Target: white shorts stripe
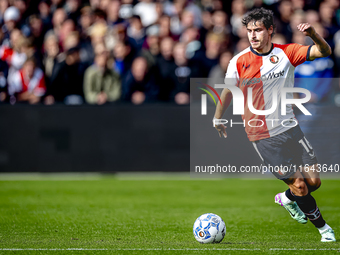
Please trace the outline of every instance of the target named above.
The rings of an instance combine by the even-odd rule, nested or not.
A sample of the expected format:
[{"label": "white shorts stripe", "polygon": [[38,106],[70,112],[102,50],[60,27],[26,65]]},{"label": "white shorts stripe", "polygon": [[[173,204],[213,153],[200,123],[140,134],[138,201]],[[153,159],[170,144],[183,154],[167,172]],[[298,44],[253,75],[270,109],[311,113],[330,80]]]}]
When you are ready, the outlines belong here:
[{"label": "white shorts stripe", "polygon": [[252,142],[253,145],[258,154],[262,161],[264,161],[264,160],[259,151],[257,147],[255,142]]}]

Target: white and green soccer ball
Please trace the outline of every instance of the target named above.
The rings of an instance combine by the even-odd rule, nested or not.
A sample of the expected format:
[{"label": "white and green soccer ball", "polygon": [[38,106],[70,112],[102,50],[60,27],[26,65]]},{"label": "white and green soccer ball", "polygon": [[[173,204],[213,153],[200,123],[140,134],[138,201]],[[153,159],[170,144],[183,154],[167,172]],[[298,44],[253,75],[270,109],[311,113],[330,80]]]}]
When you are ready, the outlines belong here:
[{"label": "white and green soccer ball", "polygon": [[196,240],[201,243],[218,243],[222,241],[225,235],[226,231],[226,226],[224,222],[221,217],[215,214],[211,213],[206,213],[208,214],[204,214],[197,218],[193,226],[193,233]]}]

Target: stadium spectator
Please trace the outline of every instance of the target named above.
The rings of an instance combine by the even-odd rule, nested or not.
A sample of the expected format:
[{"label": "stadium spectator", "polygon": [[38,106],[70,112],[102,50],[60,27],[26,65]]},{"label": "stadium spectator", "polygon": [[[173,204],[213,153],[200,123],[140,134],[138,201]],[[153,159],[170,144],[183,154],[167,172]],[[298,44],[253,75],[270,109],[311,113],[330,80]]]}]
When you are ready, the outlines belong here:
[{"label": "stadium spectator", "polygon": [[94,22],[94,17],[93,12],[90,6],[85,6],[80,10],[81,14],[79,21],[80,26],[79,29],[79,37],[80,57],[82,62],[87,64],[89,66],[93,63],[94,57],[93,47],[91,41],[91,37],[90,37],[92,26]]},{"label": "stadium spectator", "polygon": [[227,52],[223,52],[220,57],[219,64],[213,67],[209,74],[208,80],[208,84],[211,86],[213,86],[216,84],[220,84],[224,83],[224,79],[227,69],[229,63],[233,56],[233,55],[232,51],[225,51]]},{"label": "stadium spectator", "polygon": [[202,1],[201,2],[201,3],[203,10],[213,11],[216,10],[223,10],[223,2],[220,0],[204,0]]},{"label": "stadium spectator", "polygon": [[291,42],[292,36],[292,30],[290,26],[290,22],[292,13],[293,13],[293,9],[292,4],[290,0],[282,0],[279,4],[279,10],[280,18],[276,20],[275,19],[276,27],[276,32],[279,33],[283,34],[288,42]]},{"label": "stadium spectator", "polygon": [[297,27],[299,23],[300,24],[306,22],[306,18],[305,14],[302,10],[298,10],[293,13],[291,17],[289,26],[290,26],[292,34],[293,33],[297,33],[298,31]]},{"label": "stadium spectator", "polygon": [[23,65],[27,58],[26,54],[23,51],[23,46],[25,42],[25,39],[19,29],[15,29],[11,32],[10,39],[10,43],[11,47],[3,45],[0,49],[0,59],[5,62],[6,62],[9,68],[8,71],[7,83],[10,83],[10,80],[13,76],[13,74],[21,69]]},{"label": "stadium spectator", "polygon": [[173,82],[171,78],[171,76],[172,70],[174,66],[173,53],[174,41],[171,37],[167,37],[160,41],[160,54],[157,58],[157,67],[159,67],[157,71],[159,75],[159,80],[160,88],[159,99],[163,101],[167,101],[170,100],[170,94],[173,88]]},{"label": "stadium spectator", "polygon": [[4,23],[6,23],[2,26],[3,38],[3,45],[9,46],[10,42],[10,36],[11,32],[15,29],[18,24],[18,23],[20,20],[20,14],[19,10],[15,7],[13,6],[11,6],[7,8],[4,13]]},{"label": "stadium spectator", "polygon": [[137,57],[133,62],[131,69],[123,79],[122,94],[123,99],[130,101],[134,104],[138,105],[143,103],[144,101],[149,102],[157,100],[159,94],[159,90],[158,86],[155,81],[155,77],[148,69],[147,60],[142,57]]},{"label": "stadium spectator", "polygon": [[325,35],[325,40],[331,47],[333,50],[335,45],[334,42],[334,36],[335,34],[340,28],[338,24],[336,24],[335,15],[335,11],[332,7],[332,5],[327,2],[321,2],[319,10],[321,23],[326,30],[327,32]]},{"label": "stadium spectator", "polygon": [[207,78],[212,67],[218,64],[219,60],[219,56],[221,51],[221,48],[224,38],[223,36],[218,34],[211,33],[207,35],[207,37],[205,43],[206,50],[204,51],[198,51],[195,55],[192,60],[198,64],[199,72],[200,77],[204,77]]},{"label": "stadium spectator", "polygon": [[120,8],[119,12],[119,16],[123,19],[128,19],[132,17],[133,13],[133,4],[132,6],[133,0],[122,0],[121,8]]},{"label": "stadium spectator", "polygon": [[128,40],[127,37],[125,24],[123,23],[121,23],[109,29],[104,39],[106,46],[109,51],[112,51],[117,43],[120,42],[124,42]]},{"label": "stadium spectator", "polygon": [[230,18],[230,22],[232,27],[232,32],[234,36],[238,36],[238,32],[240,28],[241,30],[242,24],[242,19],[246,11],[245,6],[245,1],[243,0],[233,0],[232,3],[232,14]]},{"label": "stadium spectator", "polygon": [[219,10],[214,12],[211,18],[212,20],[213,28],[212,26],[212,31],[217,34],[220,34],[227,35],[230,33],[230,29],[228,26],[228,18],[227,14],[223,11],[221,10]]},{"label": "stadium spectator", "polygon": [[340,25],[340,1],[338,0],[326,0],[326,1],[332,8],[335,12],[334,11],[334,16],[335,22],[339,27]]},{"label": "stadium spectator", "polygon": [[95,22],[91,27],[89,31],[89,33],[91,40],[92,46],[94,47],[98,44],[103,44],[105,39],[104,39],[107,32],[108,27],[107,27],[106,23],[99,22]]},{"label": "stadium spectator", "polygon": [[128,40],[133,48],[135,52],[139,52],[141,49],[144,43],[146,35],[145,30],[145,29],[142,24],[141,19],[138,15],[135,15],[129,19],[130,24],[128,28],[127,27],[127,32]]},{"label": "stadium spectator", "polygon": [[162,15],[159,20],[159,36],[161,39],[167,37],[171,37],[175,40],[178,40],[179,36],[172,33],[171,30],[171,18],[167,15]]},{"label": "stadium spectator", "polygon": [[287,44],[287,42],[285,36],[281,34],[277,33],[273,36],[272,42],[278,44]]},{"label": "stadium spectator", "polygon": [[155,67],[156,63],[156,59],[160,52],[159,41],[158,33],[159,33],[158,27],[154,25],[148,28],[146,34],[147,32],[147,36],[145,41],[140,55],[147,59],[149,71]]},{"label": "stadium spectator", "polygon": [[61,62],[56,64],[55,77],[51,83],[51,89],[50,87],[51,94],[56,102],[64,102],[67,104],[79,104],[83,103],[83,78],[86,67],[87,66],[80,62],[79,49],[78,47],[74,47],[67,50],[65,60]]},{"label": "stadium spectator", "polygon": [[121,5],[120,1],[116,0],[113,0],[109,2],[108,7],[106,10],[107,12],[107,22],[109,27],[111,28],[118,24],[123,23],[125,23],[124,19],[123,19],[119,17],[119,11],[121,7]]},{"label": "stadium spectator", "polygon": [[95,22],[89,29],[88,34],[90,38],[85,38],[81,41],[80,48],[80,53],[81,61],[87,65],[88,66],[89,66],[93,63],[94,59],[94,47],[95,49],[97,45],[100,45],[104,43],[108,28],[106,24],[101,22]]},{"label": "stadium spectator", "polygon": [[312,25],[313,25],[321,20],[320,19],[318,12],[314,10],[309,10],[307,11],[306,12],[306,22]]},{"label": "stadium spectator", "polygon": [[68,35],[64,40],[62,44],[63,54],[65,55],[66,52],[71,48],[78,46],[80,40],[79,35],[79,33],[75,31],[73,31],[68,34]]},{"label": "stadium spectator", "polygon": [[66,13],[63,8],[59,8],[55,10],[53,14],[52,21],[53,28],[46,33],[51,34],[55,34],[60,42],[61,44],[60,37],[60,33],[63,24],[66,19]]},{"label": "stadium spectator", "polygon": [[141,20],[142,23],[144,27],[147,27],[153,24],[157,21],[158,17],[158,15],[156,9],[156,4],[151,0],[140,0],[140,2],[135,5],[133,10],[136,15],[140,16]]},{"label": "stadium spectator", "polygon": [[164,13],[169,16],[172,17],[172,21],[173,25],[170,27],[176,27],[180,21],[181,13],[182,15],[183,11],[187,11],[191,12],[194,16],[194,26],[199,27],[201,26],[201,11],[199,7],[195,4],[194,4],[192,0],[175,0],[172,2],[168,1],[164,3],[163,10],[164,8]]},{"label": "stadium spectator", "polygon": [[34,14],[34,15],[29,16],[29,26],[31,33],[32,39],[33,37],[33,42],[32,42],[37,49],[42,49],[43,44],[44,40],[44,36],[46,32],[44,27],[42,19],[37,15]]},{"label": "stadium spectator", "polygon": [[1,60],[0,61],[0,102],[4,102],[6,100],[7,96],[8,87],[7,86],[8,71],[8,67],[7,63]]},{"label": "stadium spectator", "polygon": [[43,25],[46,30],[50,30],[52,27],[52,17],[50,5],[48,0],[42,0],[44,1],[40,1],[38,5],[39,16],[41,19],[43,23]]},{"label": "stadium spectator", "polygon": [[85,72],[84,81],[84,94],[86,102],[90,104],[96,104],[101,105],[107,102],[111,102],[115,101],[119,99],[121,94],[121,85],[119,75],[112,70],[108,68],[108,52],[103,44],[97,46],[95,50],[95,61],[93,65],[88,68]]},{"label": "stadium spectator", "polygon": [[134,57],[134,53],[131,47],[128,42],[124,41],[118,41],[113,50],[113,54],[115,62],[113,67],[116,72],[123,78],[130,69],[131,68]]},{"label": "stadium spectator", "polygon": [[81,36],[83,39],[87,39],[92,25],[93,25],[94,21],[94,15],[92,10],[90,6],[86,6],[82,8],[80,12],[81,12],[80,19],[79,18],[80,32]]},{"label": "stadium spectator", "polygon": [[184,10],[181,15],[180,22],[178,30],[178,34],[179,34],[186,30],[187,28],[195,26],[194,20],[195,22],[195,17],[193,12],[189,10]]},{"label": "stadium spectator", "polygon": [[14,0],[12,3],[13,7],[16,7],[20,14],[20,19],[18,20],[16,25],[20,28],[24,36],[28,37],[29,35],[30,37],[30,30],[26,23],[26,21],[29,15],[29,13],[27,9],[27,6],[26,1],[22,0]]},{"label": "stadium spectator", "polygon": [[45,53],[43,59],[46,87],[47,88],[46,95],[44,102],[45,104],[50,105],[54,103],[54,97],[50,94],[52,93],[51,89],[51,85],[56,77],[56,68],[57,64],[63,61],[66,55],[62,54],[61,54],[58,43],[58,39],[53,33],[45,38],[44,45]]},{"label": "stadium spectator", "polygon": [[198,52],[199,50],[203,50],[201,42],[199,41],[199,37],[200,37],[198,28],[194,27],[189,27],[183,32],[181,37],[180,38],[180,42],[185,43],[186,45],[186,52],[187,56],[189,59],[193,58],[197,51]]},{"label": "stadium spectator", "polygon": [[[339,39],[340,13],[338,0],[309,1],[297,0],[266,1],[256,0],[235,0],[231,1],[211,0],[205,1],[184,0],[162,1],[145,0],[141,1],[125,0],[40,0],[27,2],[23,0],[0,0],[0,56],[2,60],[0,74],[0,92],[6,92],[8,81],[13,75],[7,75],[6,67],[10,67],[8,73],[20,70],[27,57],[34,56],[36,63],[45,73],[47,91],[44,99],[52,103],[50,89],[55,72],[60,73],[60,65],[66,58],[66,52],[73,48],[78,48],[80,63],[85,69],[94,63],[94,50],[96,46],[104,44],[109,52],[108,65],[121,76],[123,84],[136,56],[142,56],[148,60],[148,76],[152,74],[154,82],[161,85],[159,95],[160,100],[174,101],[174,88],[178,86],[174,69],[181,67],[174,63],[171,50],[175,41],[179,41],[185,44],[186,60],[192,77],[208,77],[212,67],[219,65],[220,53],[231,50],[237,53],[249,46],[246,28],[241,26],[241,18],[245,13],[253,8],[266,5],[277,12],[277,36],[273,37],[273,42],[282,43],[298,42],[309,45],[311,41],[306,41],[296,32],[296,24],[305,21],[313,25],[320,23],[325,29],[325,38],[334,50],[332,58],[334,62],[333,75],[338,75],[340,63],[340,46]],[[45,38],[49,38],[50,50],[43,48],[48,47]]]},{"label": "stadium spectator", "polygon": [[99,9],[106,13],[108,9],[109,5],[111,1],[112,0],[101,0],[99,5]]},{"label": "stadium spectator", "polygon": [[11,74],[11,78],[8,87],[9,94],[11,97],[11,104],[15,103],[16,101],[23,102],[27,102],[30,104],[35,104],[39,102],[41,98],[45,93],[46,89],[43,71],[36,66],[35,58],[28,58],[24,64],[22,69]]},{"label": "stadium spectator", "polygon": [[95,9],[94,12],[94,19],[95,23],[106,23],[107,19],[106,11],[104,11],[100,9]]},{"label": "stadium spectator", "polygon": [[66,49],[65,48],[65,41],[67,37],[68,39],[69,34],[76,31],[76,26],[75,22],[71,19],[68,19],[64,21],[61,28],[59,32],[59,40],[63,50],[64,51],[68,50]]},{"label": "stadium spectator", "polygon": [[94,10],[95,10],[99,8],[100,6],[100,0],[89,0],[90,5],[93,11]]},{"label": "stadium spectator", "polygon": [[248,39],[244,38],[243,38],[239,40],[236,45],[235,50],[235,55],[239,53],[245,49],[250,46],[249,41]]},{"label": "stadium spectator", "polygon": [[292,7],[293,11],[303,11],[305,6],[305,0],[295,0],[293,1],[292,2]]},{"label": "stadium spectator", "polygon": [[200,28],[200,32],[199,30],[200,36],[200,41],[203,46],[204,44],[207,33],[212,30],[213,26],[212,16],[212,12],[206,10],[202,12],[201,21],[202,19],[202,25]]},{"label": "stadium spectator", "polygon": [[78,23],[78,19],[80,16],[81,1],[79,0],[67,0],[65,4],[64,8],[69,19],[73,20],[76,23]]},{"label": "stadium spectator", "polygon": [[9,6],[9,1],[7,0],[0,0],[0,24],[3,24],[4,22],[4,14],[6,10]]},{"label": "stadium spectator", "polygon": [[53,13],[58,9],[62,8],[64,3],[64,0],[51,0],[51,4],[50,9],[51,7],[51,12]]},{"label": "stadium spectator", "polygon": [[38,51],[38,49],[34,43],[34,39],[31,37],[27,38],[23,37],[21,47],[21,52],[25,54],[27,58],[29,58],[34,57],[36,66],[40,68],[41,69],[43,69],[43,65],[42,60],[43,57],[40,48]]},{"label": "stadium spectator", "polygon": [[175,102],[180,105],[189,103],[190,77],[198,77],[198,67],[188,60],[186,56],[186,45],[183,43],[178,43],[174,46],[173,53],[174,61],[174,65],[171,69],[170,78],[173,83],[169,96],[169,99]]}]

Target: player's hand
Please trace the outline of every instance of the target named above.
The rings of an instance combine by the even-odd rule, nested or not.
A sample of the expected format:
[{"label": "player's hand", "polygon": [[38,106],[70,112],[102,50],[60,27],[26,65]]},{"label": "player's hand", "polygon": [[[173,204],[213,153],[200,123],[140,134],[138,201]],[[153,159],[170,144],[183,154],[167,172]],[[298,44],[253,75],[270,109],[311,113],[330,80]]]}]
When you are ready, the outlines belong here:
[{"label": "player's hand", "polygon": [[227,138],[226,126],[225,126],[222,124],[219,124],[215,125],[215,127],[218,132],[220,137],[224,136],[222,137]]},{"label": "player's hand", "polygon": [[304,34],[306,36],[311,36],[315,34],[316,32],[313,26],[308,23],[302,23],[297,26],[298,30]]}]

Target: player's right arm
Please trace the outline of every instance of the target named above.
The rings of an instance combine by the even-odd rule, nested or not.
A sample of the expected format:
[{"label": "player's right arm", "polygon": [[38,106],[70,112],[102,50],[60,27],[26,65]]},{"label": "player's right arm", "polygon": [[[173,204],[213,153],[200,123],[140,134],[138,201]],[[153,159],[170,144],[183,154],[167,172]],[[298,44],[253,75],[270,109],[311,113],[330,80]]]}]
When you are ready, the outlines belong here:
[{"label": "player's right arm", "polygon": [[[231,102],[232,98],[232,94],[230,90],[226,88],[224,88],[220,96],[222,104],[218,103],[215,111],[214,120],[216,119],[221,119],[226,110],[229,106]],[[228,66],[228,68],[225,79],[225,83],[229,85],[233,85],[236,86],[239,78],[236,65],[236,60],[234,57],[230,62]],[[215,124],[215,120],[214,125],[218,132],[220,137],[224,137],[225,138],[227,137],[226,128],[227,127],[222,124]]]},{"label": "player's right arm", "polygon": [[[224,88],[222,92],[220,97],[222,102],[222,106],[221,103],[219,103],[217,105],[214,117],[214,119],[221,119],[224,113],[229,106],[231,102],[232,98],[232,94],[230,90],[226,88]],[[227,127],[222,124],[215,124],[215,128],[216,128],[218,132],[220,137],[222,137],[222,135],[225,139],[227,137],[226,128]]]}]

